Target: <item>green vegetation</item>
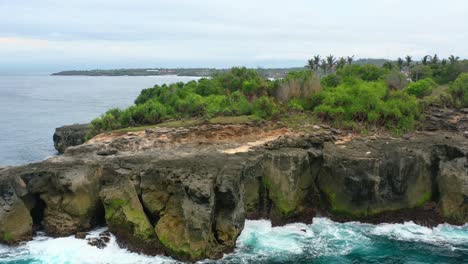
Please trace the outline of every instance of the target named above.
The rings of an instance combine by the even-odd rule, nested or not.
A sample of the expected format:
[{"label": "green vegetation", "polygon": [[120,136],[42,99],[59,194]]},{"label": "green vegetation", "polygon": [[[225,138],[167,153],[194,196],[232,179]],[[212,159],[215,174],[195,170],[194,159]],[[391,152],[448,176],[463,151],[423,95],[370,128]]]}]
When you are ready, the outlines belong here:
[{"label": "green vegetation", "polygon": [[410,83],[407,88],[407,93],[411,95],[415,96],[419,98],[423,98],[423,97],[428,95],[431,94],[432,90],[437,87],[437,85],[432,79],[428,78],[414,82]]},{"label": "green vegetation", "polygon": [[456,106],[465,108],[468,107],[468,73],[464,73],[459,76],[450,86],[449,91],[452,96],[454,103]]},{"label": "green vegetation", "polygon": [[398,133],[412,130],[422,115],[423,108],[432,105],[442,105],[446,107],[468,107],[468,73],[468,63],[453,56],[447,59],[440,60],[437,55],[424,57],[421,62],[415,62],[410,55],[395,62],[382,61],[382,66],[367,64],[360,65],[353,63],[353,57],[341,58],[337,59],[331,55],[322,60],[318,55],[308,62],[307,69],[289,72],[284,78],[273,80],[267,79],[260,75],[258,70],[243,68],[233,68],[229,71],[217,71],[212,77],[186,83],[166,84],[142,90],[132,106],[125,109],[112,109],[92,121],[92,136],[102,132],[115,130],[123,132],[139,130],[169,121],[175,126],[195,125],[202,122],[223,123],[235,123],[282,118],[282,116],[306,114],[340,127],[363,131],[384,127]]}]

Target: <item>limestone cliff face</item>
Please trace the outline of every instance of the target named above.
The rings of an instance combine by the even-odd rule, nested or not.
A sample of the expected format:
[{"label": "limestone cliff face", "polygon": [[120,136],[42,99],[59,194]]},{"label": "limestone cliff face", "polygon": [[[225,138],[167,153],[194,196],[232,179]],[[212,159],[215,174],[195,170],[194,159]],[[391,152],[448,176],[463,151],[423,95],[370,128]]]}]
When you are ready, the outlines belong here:
[{"label": "limestone cliff face", "polygon": [[275,225],[293,221],[311,221],[316,212],[340,220],[380,221],[382,214],[390,221],[418,220],[418,215],[411,212],[423,212],[425,218],[433,218],[435,223],[443,221],[459,224],[468,223],[468,177],[467,164],[468,142],[462,135],[455,133],[417,133],[409,140],[365,137],[344,140],[328,131],[304,134],[282,128],[247,125],[211,125],[179,129],[162,128],[120,135],[102,135],[81,146],[69,147],[63,155],[39,163],[0,169],[0,242],[13,243],[29,239],[35,229],[42,228],[50,235],[61,236],[70,235],[105,222],[123,245],[134,251],[152,254],[167,254],[180,259],[193,261],[205,258],[217,258],[232,250],[247,218],[270,218]]}]

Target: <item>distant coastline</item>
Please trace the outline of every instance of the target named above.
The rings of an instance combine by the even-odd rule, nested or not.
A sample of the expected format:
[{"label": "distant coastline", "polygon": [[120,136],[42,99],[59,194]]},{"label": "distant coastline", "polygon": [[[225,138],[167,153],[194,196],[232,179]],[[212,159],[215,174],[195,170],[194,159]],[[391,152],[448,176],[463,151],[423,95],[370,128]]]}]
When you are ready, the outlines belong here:
[{"label": "distant coastline", "polygon": [[[124,69],[105,69],[83,70],[70,70],[53,73],[50,75],[57,76],[171,76],[179,76],[202,77],[209,77],[218,72],[228,71],[230,69],[202,68],[142,68],[128,69],[122,68]],[[259,73],[262,76],[266,78],[282,78],[292,71],[296,71],[304,69],[304,67],[285,67],[281,68],[255,68]],[[389,60],[381,59],[359,59],[352,63],[355,64],[373,64],[379,66]]]},{"label": "distant coastline", "polygon": [[[227,71],[229,69],[201,68],[143,68],[139,69],[111,69],[103,70],[99,69],[93,70],[77,70],[61,71],[56,73],[52,73],[53,76],[179,76],[202,77],[209,77],[214,75],[215,73]],[[289,72],[303,69],[303,67],[292,67],[290,68],[257,68],[256,70],[263,76],[269,78],[282,78]]]}]

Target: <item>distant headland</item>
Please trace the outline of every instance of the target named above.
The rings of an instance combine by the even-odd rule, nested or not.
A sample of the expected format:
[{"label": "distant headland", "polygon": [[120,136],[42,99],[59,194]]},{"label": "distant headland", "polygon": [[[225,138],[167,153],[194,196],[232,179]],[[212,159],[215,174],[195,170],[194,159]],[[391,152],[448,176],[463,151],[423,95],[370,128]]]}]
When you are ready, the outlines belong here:
[{"label": "distant headland", "polygon": [[[213,76],[215,73],[228,71],[231,69],[203,68],[144,68],[128,69],[122,68],[124,69],[104,69],[82,70],[70,70],[53,73],[50,75],[63,76],[163,76],[172,75],[181,76],[204,77]],[[270,68],[255,68],[263,78],[284,78],[289,72],[302,70],[305,67],[296,67]],[[353,61],[353,64],[363,65],[364,64],[371,64],[381,66],[389,60],[383,59],[361,59]]]}]

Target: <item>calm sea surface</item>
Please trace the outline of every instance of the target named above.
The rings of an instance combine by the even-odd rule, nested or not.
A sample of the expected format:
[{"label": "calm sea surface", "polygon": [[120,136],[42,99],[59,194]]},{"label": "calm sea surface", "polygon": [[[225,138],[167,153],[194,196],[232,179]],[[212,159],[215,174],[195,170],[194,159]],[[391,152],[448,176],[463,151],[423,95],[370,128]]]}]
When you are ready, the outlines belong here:
[{"label": "calm sea surface", "polygon": [[[307,225],[298,223],[279,227],[272,227],[270,222],[265,220],[247,221],[234,252],[217,261],[203,261],[203,263],[336,263],[468,263],[468,225],[462,226],[440,225],[434,228],[426,228],[413,223],[372,225],[354,222],[348,223],[337,223],[325,218],[314,218],[313,224]],[[141,89],[158,84],[193,80],[188,77],[98,77],[14,76],[4,77],[0,76],[0,165],[22,164],[34,161],[38,161],[55,154],[52,137],[55,127],[76,123],[88,122],[111,107],[124,107],[130,105]],[[85,240],[70,237],[52,238],[39,233],[33,240],[15,247],[0,245],[0,263],[173,263],[179,263],[173,259],[161,256],[148,256],[132,253],[118,246],[113,236],[107,248],[98,249],[87,244]],[[97,236],[103,229],[92,231],[89,236]]]},{"label": "calm sea surface", "polygon": [[17,165],[41,160],[56,154],[53,144],[52,136],[56,127],[77,123],[86,123],[112,107],[125,107],[130,105],[142,89],[151,87],[155,84],[171,83],[181,81],[185,82],[199,78],[189,77],[167,76],[133,77],[97,77],[75,76],[0,76],[0,166],[9,165]]}]

